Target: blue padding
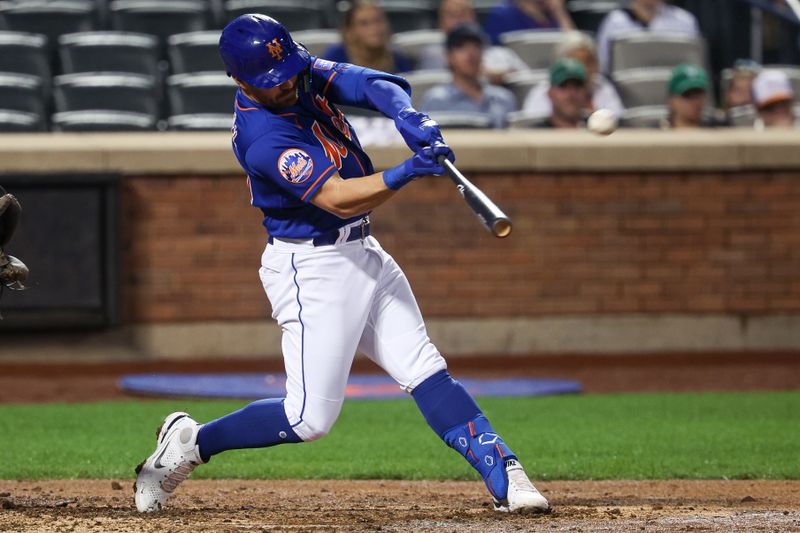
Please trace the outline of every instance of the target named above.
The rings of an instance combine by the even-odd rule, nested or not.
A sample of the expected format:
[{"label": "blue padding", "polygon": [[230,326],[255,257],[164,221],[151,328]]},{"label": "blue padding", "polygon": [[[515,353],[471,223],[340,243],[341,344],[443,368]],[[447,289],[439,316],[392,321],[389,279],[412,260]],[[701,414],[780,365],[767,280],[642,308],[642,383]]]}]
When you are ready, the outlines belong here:
[{"label": "blue padding", "polygon": [[[119,388],[130,393],[164,396],[252,399],[284,397],[286,393],[285,376],[281,374],[246,373],[199,374],[142,374],[125,376],[119,380]],[[551,379],[475,379],[463,378],[458,381],[474,396],[540,396],[581,392],[581,385],[574,381]],[[408,397],[388,375],[351,375],[348,381],[346,396],[351,399],[390,399]]]}]

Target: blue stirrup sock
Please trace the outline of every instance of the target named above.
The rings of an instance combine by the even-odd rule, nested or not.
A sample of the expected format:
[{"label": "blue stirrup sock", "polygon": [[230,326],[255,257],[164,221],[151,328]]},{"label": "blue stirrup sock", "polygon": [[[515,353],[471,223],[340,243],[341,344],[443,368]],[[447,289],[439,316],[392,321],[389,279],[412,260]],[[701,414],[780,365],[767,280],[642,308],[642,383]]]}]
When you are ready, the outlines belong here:
[{"label": "blue stirrup sock", "polygon": [[284,399],[265,399],[256,401],[239,410],[203,425],[198,433],[197,442],[202,460],[207,462],[211,456],[227,450],[246,448],[258,448],[271,446],[284,443],[296,443],[302,440],[293,430],[290,425],[284,410]]},{"label": "blue stirrup sock", "polygon": [[429,425],[446,444],[461,454],[481,475],[490,493],[496,500],[501,501],[507,497],[508,482],[505,470],[505,461],[517,457],[496,433],[472,397],[460,383],[452,378],[445,369],[428,378],[413,390],[411,394]]}]

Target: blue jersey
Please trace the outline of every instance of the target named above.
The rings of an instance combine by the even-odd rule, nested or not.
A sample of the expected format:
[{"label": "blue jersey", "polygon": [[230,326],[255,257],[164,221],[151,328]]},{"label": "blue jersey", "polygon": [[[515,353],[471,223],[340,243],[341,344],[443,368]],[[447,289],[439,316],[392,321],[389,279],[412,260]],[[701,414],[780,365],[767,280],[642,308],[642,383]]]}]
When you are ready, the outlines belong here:
[{"label": "blue jersey", "polygon": [[[299,83],[299,101],[291,107],[276,109],[267,108],[249,99],[240,89],[236,95],[232,144],[235,154],[248,176],[252,204],[261,209],[264,215],[263,223],[269,234],[276,237],[305,239],[322,235],[354,221],[358,218],[342,219],[310,203],[312,197],[332,175],[338,173],[344,179],[374,174],[371,161],[361,146],[354,130],[336,104],[372,108],[364,95],[364,85],[370,78],[386,79],[398,84],[410,95],[410,88],[404,79],[382,72],[344,63],[335,63],[314,57],[305,83]],[[305,76],[301,73],[298,82]]]}]

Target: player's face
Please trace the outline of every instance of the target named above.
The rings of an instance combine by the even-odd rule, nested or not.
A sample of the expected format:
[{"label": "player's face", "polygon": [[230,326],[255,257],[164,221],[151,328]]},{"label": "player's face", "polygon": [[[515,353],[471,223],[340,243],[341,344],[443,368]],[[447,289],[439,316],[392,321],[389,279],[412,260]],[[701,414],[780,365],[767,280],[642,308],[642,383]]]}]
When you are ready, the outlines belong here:
[{"label": "player's face", "polygon": [[242,80],[236,80],[238,84],[242,87],[246,95],[252,99],[265,106],[271,108],[282,108],[294,105],[298,99],[298,76],[294,76],[285,82],[275,87],[269,88],[258,88],[241,81]]}]

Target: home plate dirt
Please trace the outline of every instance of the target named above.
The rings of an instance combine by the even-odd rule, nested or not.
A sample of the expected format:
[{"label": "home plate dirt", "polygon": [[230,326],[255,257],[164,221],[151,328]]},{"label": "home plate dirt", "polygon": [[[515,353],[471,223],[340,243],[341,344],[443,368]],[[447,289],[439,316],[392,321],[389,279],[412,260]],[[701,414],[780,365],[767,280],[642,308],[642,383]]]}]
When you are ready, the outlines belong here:
[{"label": "home plate dirt", "polygon": [[133,508],[132,480],[52,480],[44,481],[0,481],[0,531],[29,532],[103,531],[146,532],[186,531],[458,531],[491,532],[514,531],[800,531],[800,481],[714,480],[543,482],[537,484],[555,507],[549,515],[533,516],[504,515],[490,510],[481,482],[389,481],[296,481],[190,480],[181,486],[167,510],[157,515],[140,515]]}]

